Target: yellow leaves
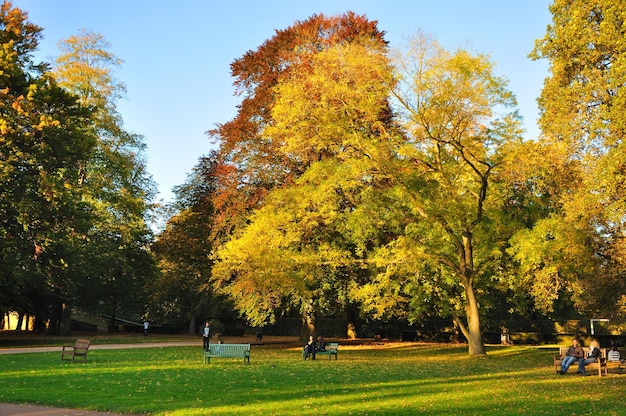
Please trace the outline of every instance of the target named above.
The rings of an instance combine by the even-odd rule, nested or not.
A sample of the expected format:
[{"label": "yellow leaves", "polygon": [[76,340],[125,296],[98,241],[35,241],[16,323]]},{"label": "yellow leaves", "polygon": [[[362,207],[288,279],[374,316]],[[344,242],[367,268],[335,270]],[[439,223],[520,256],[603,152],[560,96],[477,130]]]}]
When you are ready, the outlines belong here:
[{"label": "yellow leaves", "polygon": [[371,45],[348,44],[333,47],[316,54],[310,67],[295,69],[289,78],[281,81],[275,88],[276,101],[272,111],[272,123],[264,130],[265,135],[283,143],[282,150],[289,156],[306,163],[328,156],[341,157],[353,147],[359,149],[363,147],[362,142],[372,130],[381,131],[379,123],[381,112],[385,107],[388,87],[392,79],[385,55],[379,50]]},{"label": "yellow leaves", "polygon": [[39,116],[39,124],[33,127],[36,127],[34,128],[40,131],[46,129],[44,128],[52,127],[56,127],[60,126],[60,122],[59,121],[54,119],[50,116],[43,114]]},{"label": "yellow leaves", "polygon": [[25,113],[24,104],[25,99],[23,95],[19,95],[21,96],[16,97],[11,104],[11,107],[16,111],[18,115],[24,114]]}]

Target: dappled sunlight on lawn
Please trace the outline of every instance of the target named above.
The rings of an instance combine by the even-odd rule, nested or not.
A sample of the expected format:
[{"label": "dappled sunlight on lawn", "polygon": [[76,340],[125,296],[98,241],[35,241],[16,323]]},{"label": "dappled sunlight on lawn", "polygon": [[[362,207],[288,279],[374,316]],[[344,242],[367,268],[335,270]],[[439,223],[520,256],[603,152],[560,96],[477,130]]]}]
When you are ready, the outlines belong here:
[{"label": "dappled sunlight on lawn", "polygon": [[412,415],[420,414],[467,415],[536,414],[556,415],[582,413],[615,414],[613,407],[624,395],[626,384],[621,376],[597,377],[558,376],[553,372],[550,350],[525,346],[488,347],[488,356],[470,357],[464,345],[404,343],[340,346],[338,360],[319,359],[302,361],[300,347],[253,346],[250,365],[244,365],[240,359],[217,359],[203,365],[202,349],[198,347],[179,347],[94,351],[85,364],[60,363],[59,353],[5,356],[0,372],[0,401],[37,403],[64,407],[105,409],[114,412],[180,416],[195,415]]}]

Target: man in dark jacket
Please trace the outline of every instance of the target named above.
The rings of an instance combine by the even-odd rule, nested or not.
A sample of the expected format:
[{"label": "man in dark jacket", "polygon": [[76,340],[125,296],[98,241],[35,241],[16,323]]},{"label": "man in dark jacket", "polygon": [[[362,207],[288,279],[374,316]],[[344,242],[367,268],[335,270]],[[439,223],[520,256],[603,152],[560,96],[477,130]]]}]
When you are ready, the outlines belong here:
[{"label": "man in dark jacket", "polygon": [[566,354],[566,357],[562,360],[561,367],[559,374],[565,374],[570,366],[575,362],[576,362],[580,359],[584,358],[584,352],[577,338],[572,339],[572,346],[570,346]]}]

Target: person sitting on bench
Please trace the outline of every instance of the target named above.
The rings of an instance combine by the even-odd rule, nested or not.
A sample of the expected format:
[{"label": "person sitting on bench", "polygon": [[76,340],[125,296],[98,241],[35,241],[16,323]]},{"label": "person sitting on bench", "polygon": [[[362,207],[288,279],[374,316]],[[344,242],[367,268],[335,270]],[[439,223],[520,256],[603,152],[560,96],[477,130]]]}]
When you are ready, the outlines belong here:
[{"label": "person sitting on bench", "polygon": [[326,343],[323,337],[321,335],[317,337],[317,342],[316,351],[326,351]]},{"label": "person sitting on bench", "polygon": [[317,348],[317,344],[313,335],[310,335],[307,343],[304,347],[304,359],[306,360],[310,356],[312,360],[315,360],[315,356]]},{"label": "person sitting on bench", "polygon": [[580,359],[578,363],[578,373],[584,376],[587,376],[585,366],[589,364],[598,362],[601,353],[600,348],[599,342],[594,339],[590,343],[588,355],[586,359],[584,358]]},{"label": "person sitting on bench", "polygon": [[566,356],[562,361],[561,365],[561,369],[559,370],[558,374],[566,374],[568,369],[571,365],[579,360],[584,358],[584,353],[583,348],[579,345],[580,342],[578,338],[574,338],[572,341],[572,344],[567,351]]},{"label": "person sitting on bench", "polygon": [[623,363],[624,361],[621,357],[619,350],[618,350],[616,345],[613,342],[612,348],[607,353],[607,361],[610,362],[618,362]]}]

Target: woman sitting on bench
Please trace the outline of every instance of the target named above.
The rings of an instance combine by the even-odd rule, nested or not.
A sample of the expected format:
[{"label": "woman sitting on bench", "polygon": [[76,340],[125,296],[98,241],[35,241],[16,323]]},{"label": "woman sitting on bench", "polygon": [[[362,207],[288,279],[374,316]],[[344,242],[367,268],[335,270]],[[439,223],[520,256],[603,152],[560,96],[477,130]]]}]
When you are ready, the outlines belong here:
[{"label": "woman sitting on bench", "polygon": [[317,349],[317,344],[313,335],[310,335],[307,343],[304,347],[304,357],[302,357],[306,360],[310,355],[312,360],[315,360],[315,356]]},{"label": "woman sitting on bench", "polygon": [[588,355],[586,359],[584,357],[579,360],[578,365],[578,373],[584,376],[587,376],[585,366],[589,364],[598,362],[601,353],[599,344],[597,340],[593,339],[590,343]]}]

